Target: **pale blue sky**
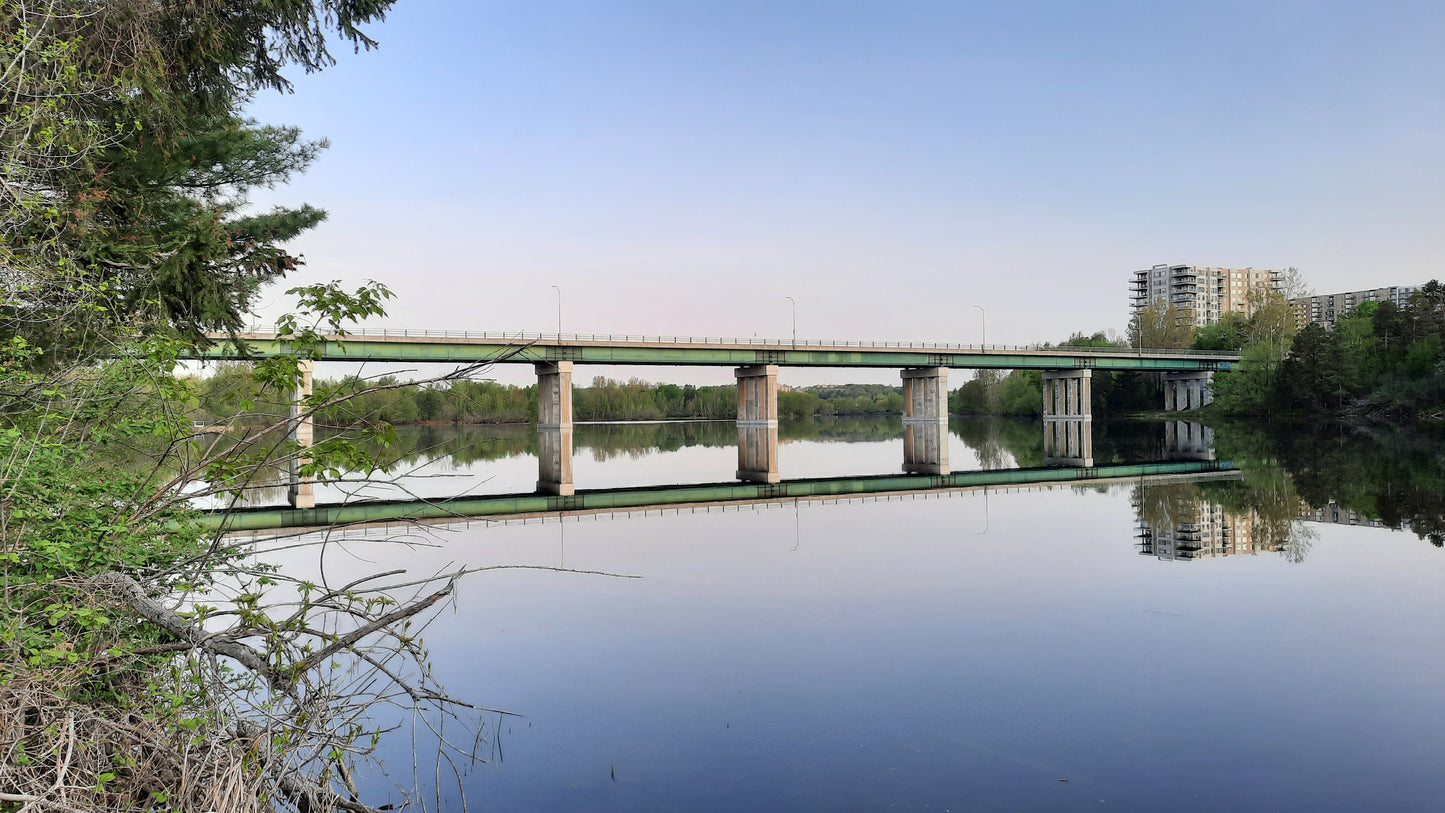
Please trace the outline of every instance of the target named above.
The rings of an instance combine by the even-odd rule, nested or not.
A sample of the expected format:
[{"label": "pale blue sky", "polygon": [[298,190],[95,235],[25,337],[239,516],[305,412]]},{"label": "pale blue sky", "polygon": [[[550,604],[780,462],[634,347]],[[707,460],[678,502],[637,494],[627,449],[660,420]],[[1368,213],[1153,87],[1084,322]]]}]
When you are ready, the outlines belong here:
[{"label": "pale blue sky", "polygon": [[372,32],[382,47],[296,81],[295,95],[258,97],[252,113],[264,122],[293,124],[334,144],[306,177],[266,198],[328,208],[331,220],[297,243],[309,263],[295,281],[379,279],[399,293],[388,325],[479,330],[555,330],[556,284],[563,289],[564,331],[786,337],[793,296],[800,337],[979,341],[981,304],[992,343],[1063,339],[1073,330],[1124,329],[1130,272],[1159,262],[1299,268],[1319,293],[1439,278],[1445,249],[1445,5],[1437,2],[1035,3],[809,2],[402,2]]}]

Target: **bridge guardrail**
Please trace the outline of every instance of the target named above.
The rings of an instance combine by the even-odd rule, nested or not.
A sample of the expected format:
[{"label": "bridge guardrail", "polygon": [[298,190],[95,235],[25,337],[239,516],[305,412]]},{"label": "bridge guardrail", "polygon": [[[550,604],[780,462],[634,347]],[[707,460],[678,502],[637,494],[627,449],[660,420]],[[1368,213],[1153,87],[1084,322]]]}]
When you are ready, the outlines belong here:
[{"label": "bridge guardrail", "polygon": [[[524,331],[463,331],[424,329],[360,328],[349,331],[348,336],[359,338],[428,338],[494,341],[516,344],[538,341],[655,344],[660,343],[701,345],[774,347],[784,349],[896,349],[930,351],[1001,352],[1077,351],[1094,355],[1137,356],[1200,356],[1237,358],[1238,354],[1188,349],[1104,347],[1039,343],[1023,345],[980,345],[948,343],[832,340],[717,337],[701,337],[674,335],[552,333]],[[254,325],[248,332],[258,334],[272,334],[274,330]]]}]

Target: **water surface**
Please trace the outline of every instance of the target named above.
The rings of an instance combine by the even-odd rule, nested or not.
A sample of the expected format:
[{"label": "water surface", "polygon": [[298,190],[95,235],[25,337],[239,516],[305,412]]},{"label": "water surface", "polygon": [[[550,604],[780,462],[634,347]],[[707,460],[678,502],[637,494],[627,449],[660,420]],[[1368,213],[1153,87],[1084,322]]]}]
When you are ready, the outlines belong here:
[{"label": "water surface", "polygon": [[[438,678],[457,696],[519,715],[489,721],[488,763],[459,778],[478,810],[982,810],[1093,809],[1272,810],[1437,809],[1445,720],[1444,553],[1427,538],[1439,505],[1395,493],[1440,474],[1443,446],[1429,438],[1408,440],[1219,430],[1219,453],[1238,456],[1240,473],[1210,479],[937,493],[882,498],[658,510],[434,527],[422,547],[387,543],[385,532],[349,533],[325,562],[329,581],[396,566],[422,574],[457,566],[532,565],[545,569],[473,573],[426,634]],[[725,481],[737,463],[731,424],[577,430],[576,477],[579,487]],[[783,477],[892,473],[903,459],[898,424],[883,422],[784,429],[780,455]],[[410,462],[448,475],[408,486],[425,490],[442,481],[484,491],[529,490],[536,477],[535,444],[525,433],[471,444],[442,435],[417,447],[490,448],[433,461],[423,452]],[[949,450],[954,470],[1035,464],[1037,424],[955,424]],[[1163,452],[1159,425],[1100,427],[1095,452],[1102,462],[1149,459]],[[1392,445],[1410,458],[1372,495],[1357,469]],[[410,765],[407,743],[391,742],[391,767]]]}]

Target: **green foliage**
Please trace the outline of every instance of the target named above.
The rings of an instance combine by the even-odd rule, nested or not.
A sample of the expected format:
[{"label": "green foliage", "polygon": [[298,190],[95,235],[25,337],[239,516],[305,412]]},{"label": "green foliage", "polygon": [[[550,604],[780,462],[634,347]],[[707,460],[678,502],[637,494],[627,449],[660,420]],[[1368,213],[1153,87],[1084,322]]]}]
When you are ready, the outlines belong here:
[{"label": "green foliage", "polygon": [[1223,352],[1233,352],[1241,350],[1249,340],[1249,317],[1237,312],[1231,311],[1221,315],[1219,321],[1198,330],[1193,345],[1193,349]]},{"label": "green foliage", "polygon": [[[1445,413],[1445,287],[1431,280],[1403,308],[1389,302],[1369,303],[1337,322],[1332,332],[1311,324],[1291,337],[1287,346],[1267,341],[1246,345],[1244,360],[1235,371],[1215,376],[1216,407],[1228,414],[1268,415],[1276,412],[1411,415]],[[1273,335],[1268,328],[1250,329],[1254,335]]]},{"label": "green foliage", "polygon": [[19,336],[47,349],[49,358],[83,353],[77,346],[141,323],[148,330],[171,329],[190,343],[203,343],[206,331],[236,331],[261,286],[294,268],[299,261],[281,246],[320,221],[325,213],[307,206],[256,213],[246,207],[251,192],[283,183],[309,165],[325,142],[303,142],[294,128],[262,126],[239,115],[256,88],[289,88],[282,72],[288,65],[311,71],[329,64],[328,35],[366,48],[374,44],[357,27],[383,17],[392,0],[243,0],[220,9],[198,0],[162,4],[125,0],[98,4],[79,0],[3,0],[0,5],[6,36],[0,39],[0,71],[11,94],[0,119],[0,166],[7,181],[0,203],[0,265],[8,270],[0,300],[0,337]]},{"label": "green foliage", "polygon": [[1227,414],[1270,415],[1279,409],[1277,397],[1277,373],[1282,355],[1279,346],[1268,343],[1245,346],[1241,360],[1230,370],[1215,373],[1213,385],[1214,403],[1217,409]]},{"label": "green foliage", "polygon": [[780,417],[789,418],[798,418],[815,416],[821,414],[824,406],[825,401],[813,393],[805,391],[798,390],[778,392],[778,405]]},{"label": "green foliage", "polygon": [[1139,348],[1188,348],[1194,340],[1195,328],[1191,314],[1161,300],[1153,300],[1134,313],[1130,323],[1127,336],[1128,346]]},{"label": "green foliage", "polygon": [[[1438,428],[1378,425],[1365,429],[1315,421],[1289,422],[1224,424],[1216,435],[1219,455],[1242,463],[1257,504],[1283,504],[1274,513],[1300,512],[1301,503],[1318,508],[1334,504],[1343,510],[1354,511],[1394,528],[1406,528],[1437,547],[1445,546],[1445,438]],[[1260,492],[1276,495],[1267,500],[1260,497]]]}]

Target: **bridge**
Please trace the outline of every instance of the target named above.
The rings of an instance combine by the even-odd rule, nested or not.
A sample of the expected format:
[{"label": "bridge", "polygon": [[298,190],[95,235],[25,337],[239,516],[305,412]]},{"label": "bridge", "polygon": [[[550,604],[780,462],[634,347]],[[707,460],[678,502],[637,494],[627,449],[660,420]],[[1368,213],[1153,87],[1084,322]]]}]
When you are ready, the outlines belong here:
[{"label": "bridge", "polygon": [[[329,361],[424,363],[557,363],[656,366],[737,366],[770,365],[793,367],[888,368],[946,367],[950,368],[1138,370],[1160,372],[1185,372],[1227,369],[1240,355],[1207,351],[1030,345],[974,345],[916,342],[754,339],[610,334],[566,334],[374,329],[364,329],[342,336],[328,336],[318,358]],[[239,334],[254,356],[264,357],[288,353],[288,345],[273,333],[253,332]],[[232,346],[219,344],[200,354],[205,358],[240,358]],[[225,341],[225,335],[212,335],[213,340]]]},{"label": "bridge", "polygon": [[[316,360],[354,362],[533,364],[538,378],[538,426],[542,456],[539,490],[571,495],[572,374],[576,365],[713,366],[733,368],[737,385],[739,441],[738,479],[777,482],[778,373],[780,368],[899,368],[903,387],[906,471],[946,472],[946,456],[939,460],[948,417],[948,369],[1029,369],[1041,371],[1046,455],[1056,465],[1092,467],[1092,371],[1157,371],[1165,380],[1165,410],[1195,409],[1210,402],[1209,383],[1215,370],[1229,369],[1239,354],[1171,349],[1060,346],[984,346],[919,342],[866,342],[627,335],[510,333],[427,330],[365,330],[327,337],[316,351]],[[247,355],[217,335],[217,344],[196,354],[201,359],[265,358],[293,353],[290,343],[273,332],[240,333]],[[291,486],[291,505],[305,509],[315,505],[312,483],[296,475]],[[293,439],[304,448],[311,444],[313,431],[309,414],[293,413]],[[303,361],[297,401],[311,392],[313,361]]]}]

